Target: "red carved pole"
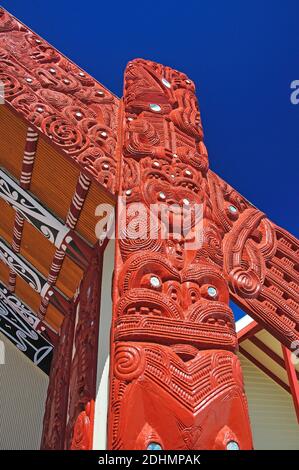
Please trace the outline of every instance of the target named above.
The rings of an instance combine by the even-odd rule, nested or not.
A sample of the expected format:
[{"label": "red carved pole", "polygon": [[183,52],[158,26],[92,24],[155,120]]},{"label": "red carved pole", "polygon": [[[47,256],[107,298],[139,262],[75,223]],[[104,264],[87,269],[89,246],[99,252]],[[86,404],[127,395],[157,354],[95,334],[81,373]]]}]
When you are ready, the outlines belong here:
[{"label": "red carved pole", "polygon": [[100,302],[101,286],[102,264],[102,254],[97,247],[89,267],[85,274],[81,285],[77,313],[77,318],[74,337],[74,345],[70,376],[69,393],[68,418],[66,433],[65,448],[75,450],[91,450],[92,446],[94,411],[94,406],[96,395],[96,380],[98,357],[98,340],[100,316]]},{"label": "red carved pole", "polygon": [[89,266],[84,275],[78,296],[74,301],[71,313],[65,317],[61,330],[52,365],[45,411],[42,444],[40,448],[50,450],[61,450],[65,449],[80,450],[92,450],[94,411],[94,405],[96,393],[96,380],[98,353],[98,341],[100,314],[101,277],[102,273],[102,250],[96,247]]},{"label": "red carved pole", "polygon": [[75,312],[72,310],[64,319],[61,329],[58,344],[56,345],[49,380],[49,385],[47,395],[43,425],[43,432],[41,446],[41,450],[62,450],[64,447],[64,440],[66,424],[68,396],[69,391],[70,369],[72,355],[74,330]]},{"label": "red carved pole", "polygon": [[[207,176],[208,161],[193,84],[184,74],[148,61],[138,60],[128,63],[124,87],[122,153],[120,159],[121,170],[119,192],[125,199],[126,205],[118,204],[118,233],[114,290],[114,300],[109,418],[109,449],[209,449],[252,448],[251,434],[240,364],[236,354],[237,343],[232,312],[228,305],[229,299],[228,286],[223,274],[223,256],[220,230],[211,203]],[[203,208],[203,219],[198,218],[198,207]],[[197,235],[202,235],[200,244]]]}]

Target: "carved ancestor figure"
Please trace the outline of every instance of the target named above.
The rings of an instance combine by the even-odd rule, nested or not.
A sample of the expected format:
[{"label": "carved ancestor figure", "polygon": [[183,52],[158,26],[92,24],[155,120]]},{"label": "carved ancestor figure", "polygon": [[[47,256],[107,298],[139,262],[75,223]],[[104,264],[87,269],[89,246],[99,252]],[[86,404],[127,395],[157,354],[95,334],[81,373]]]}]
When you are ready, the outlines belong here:
[{"label": "carved ancestor figure", "polygon": [[193,83],[184,74],[150,61],[136,60],[128,64],[126,71],[123,105],[123,136],[121,160],[120,194],[124,199],[118,205],[118,233],[114,295],[113,334],[111,375],[109,447],[113,449],[209,449],[252,448],[251,432],[240,364],[236,354],[237,342],[232,311],[229,307],[229,290],[223,271],[222,229],[212,206],[208,173],[208,156],[204,145],[200,116]]}]

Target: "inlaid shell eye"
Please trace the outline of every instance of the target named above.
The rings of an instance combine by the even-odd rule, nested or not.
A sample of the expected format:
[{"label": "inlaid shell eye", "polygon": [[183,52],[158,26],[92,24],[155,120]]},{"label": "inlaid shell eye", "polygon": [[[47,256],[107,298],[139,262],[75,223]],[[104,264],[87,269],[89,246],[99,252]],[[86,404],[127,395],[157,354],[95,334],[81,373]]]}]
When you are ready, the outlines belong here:
[{"label": "inlaid shell eye", "polygon": [[151,276],[150,279],[150,283],[151,287],[155,288],[159,288],[161,285],[161,280],[156,276]]}]

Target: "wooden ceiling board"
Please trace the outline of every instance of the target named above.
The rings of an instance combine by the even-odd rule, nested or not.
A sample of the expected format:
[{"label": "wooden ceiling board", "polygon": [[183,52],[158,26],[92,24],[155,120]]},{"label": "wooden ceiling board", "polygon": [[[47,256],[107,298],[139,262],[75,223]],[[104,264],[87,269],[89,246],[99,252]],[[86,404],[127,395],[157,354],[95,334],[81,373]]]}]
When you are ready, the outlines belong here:
[{"label": "wooden ceiling board", "polygon": [[48,277],[49,271],[55,251],[55,246],[49,242],[45,236],[44,236],[30,224],[25,220],[21,243],[21,247],[20,254],[32,265],[46,278]]},{"label": "wooden ceiling board", "polygon": [[4,167],[14,176],[18,179],[20,178],[24,153],[26,138],[28,127],[25,123],[9,110],[6,106],[0,105],[0,166]]},{"label": "wooden ceiling board", "polygon": [[80,171],[70,162],[64,158],[44,140],[40,138],[38,143],[37,152],[35,160],[30,190],[37,199],[47,208],[64,221],[65,221],[68,213],[75,190]]},{"label": "wooden ceiling board", "polygon": [[4,262],[0,261],[0,280],[7,286],[8,286],[9,276],[9,269],[7,265]]},{"label": "wooden ceiling board", "polygon": [[79,220],[76,227],[76,231],[93,246],[98,241],[96,237],[95,231],[96,225],[100,218],[95,216],[95,210],[99,204],[109,204],[115,207],[115,201],[108,195],[102,190],[99,187],[95,182],[92,182],[83,207]]},{"label": "wooden ceiling board", "polygon": [[48,307],[47,312],[45,317],[45,321],[57,332],[59,332],[59,330],[63,321],[64,316],[52,305],[50,304]]},{"label": "wooden ceiling board", "polygon": [[30,307],[35,314],[37,313],[40,305],[40,301],[41,299],[40,294],[35,291],[24,281],[21,277],[17,276],[16,283],[15,295]]},{"label": "wooden ceiling board", "polygon": [[[15,295],[31,308],[32,311],[36,314],[39,309],[41,299],[40,295],[36,292],[21,278],[17,276],[16,284]],[[53,305],[49,305],[46,316],[48,324],[57,331],[59,330],[62,319],[63,321],[63,316]]]},{"label": "wooden ceiling board", "polygon": [[11,245],[12,241],[13,232],[15,217],[15,211],[6,203],[5,203],[3,199],[0,199],[0,237],[1,237]]},{"label": "wooden ceiling board", "polygon": [[78,266],[69,258],[65,257],[62,266],[56,285],[58,289],[60,289],[67,297],[72,298],[74,295],[79,285],[84,273],[82,269]]}]

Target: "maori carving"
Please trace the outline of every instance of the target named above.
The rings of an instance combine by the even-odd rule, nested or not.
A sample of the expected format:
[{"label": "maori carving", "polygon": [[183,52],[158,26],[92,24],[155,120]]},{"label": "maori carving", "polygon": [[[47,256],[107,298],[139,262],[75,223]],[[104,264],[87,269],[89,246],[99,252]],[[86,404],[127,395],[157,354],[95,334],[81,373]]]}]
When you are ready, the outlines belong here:
[{"label": "maori carving", "polygon": [[74,161],[85,171],[114,194],[115,188],[115,179],[116,167],[114,155],[116,143],[116,132],[118,100],[106,89],[53,48],[48,43],[32,32],[0,7],[0,79],[4,84],[5,100],[9,105],[49,139],[57,148]]},{"label": "maori carving", "polygon": [[252,445],[246,400],[244,393],[240,365],[235,352],[237,345],[233,315],[228,305],[229,297],[228,285],[223,274],[222,234],[211,203],[208,176],[208,160],[193,82],[183,74],[162,65],[138,59],[128,64],[125,75],[122,155],[121,159],[120,192],[124,202],[118,204],[118,231],[115,284],[114,292],[113,338],[111,371],[109,448],[114,449],[146,449],[154,445],[164,449],[227,449],[232,439],[240,449],[250,449]]},{"label": "maori carving", "polygon": [[53,347],[45,338],[36,331],[37,319],[33,312],[13,295],[9,293],[8,289],[0,282],[0,331],[21,351],[32,360],[32,362],[48,374],[51,362]]},{"label": "maori carving", "polygon": [[65,449],[78,450],[88,450],[92,449],[94,406],[96,391],[97,357],[98,351],[99,317],[100,293],[102,261],[101,253],[96,246],[93,255],[92,260],[73,301],[70,314],[65,317],[57,346],[55,351],[47,398],[43,432],[42,449],[61,450]]},{"label": "maori carving", "polygon": [[299,339],[299,241],[285,230],[277,226],[267,218],[265,214],[258,210],[217,176],[210,171],[209,176],[209,183],[214,212],[222,231],[224,259],[224,271],[229,284],[231,294],[235,301],[257,321],[273,334],[276,338],[289,348],[292,342]]},{"label": "maori carving", "polygon": [[[65,252],[78,264],[85,267],[91,255],[91,248],[78,235],[74,230],[77,221],[84,201],[85,200],[83,196],[85,192],[84,185],[80,193],[76,192],[68,216],[66,224],[61,223],[61,221],[55,217],[41,204],[26,191],[22,189],[6,171],[0,169],[0,197],[16,211],[16,221],[19,225],[15,227],[14,234],[14,238],[18,238],[18,246],[14,240],[15,252],[19,253],[19,245],[21,240],[23,223],[25,219],[32,225],[55,246],[62,251]],[[81,185],[81,179],[83,186],[86,179],[85,175],[81,175],[78,184],[79,190]],[[20,231],[17,227],[21,227]]]},{"label": "maori carving", "polygon": [[29,323],[35,331],[40,322],[34,313],[13,294],[9,292],[5,285],[0,281],[0,298],[6,303],[21,317],[28,323]]},{"label": "maori carving", "polygon": [[67,408],[69,389],[70,366],[72,357],[74,328],[75,318],[75,313],[76,303],[65,317],[61,328],[59,340],[55,348],[50,375],[45,408],[45,412],[43,424],[43,430],[41,446],[42,450],[60,450],[64,449],[64,443],[67,413]]},{"label": "maori carving", "polygon": [[88,450],[92,449],[92,443],[94,412],[94,406],[96,390],[96,383],[99,327],[100,315],[99,307],[100,303],[101,269],[102,259],[97,247],[96,248],[90,265],[84,276],[80,289],[77,308],[72,360],[70,370],[70,375],[68,409],[68,416],[65,440],[65,448],[75,450]]},{"label": "maori carving", "polygon": [[72,442],[70,448],[72,450],[91,450],[92,448],[93,429],[94,409],[94,401],[87,403],[84,411],[80,413],[76,421],[74,426],[73,437]]}]

